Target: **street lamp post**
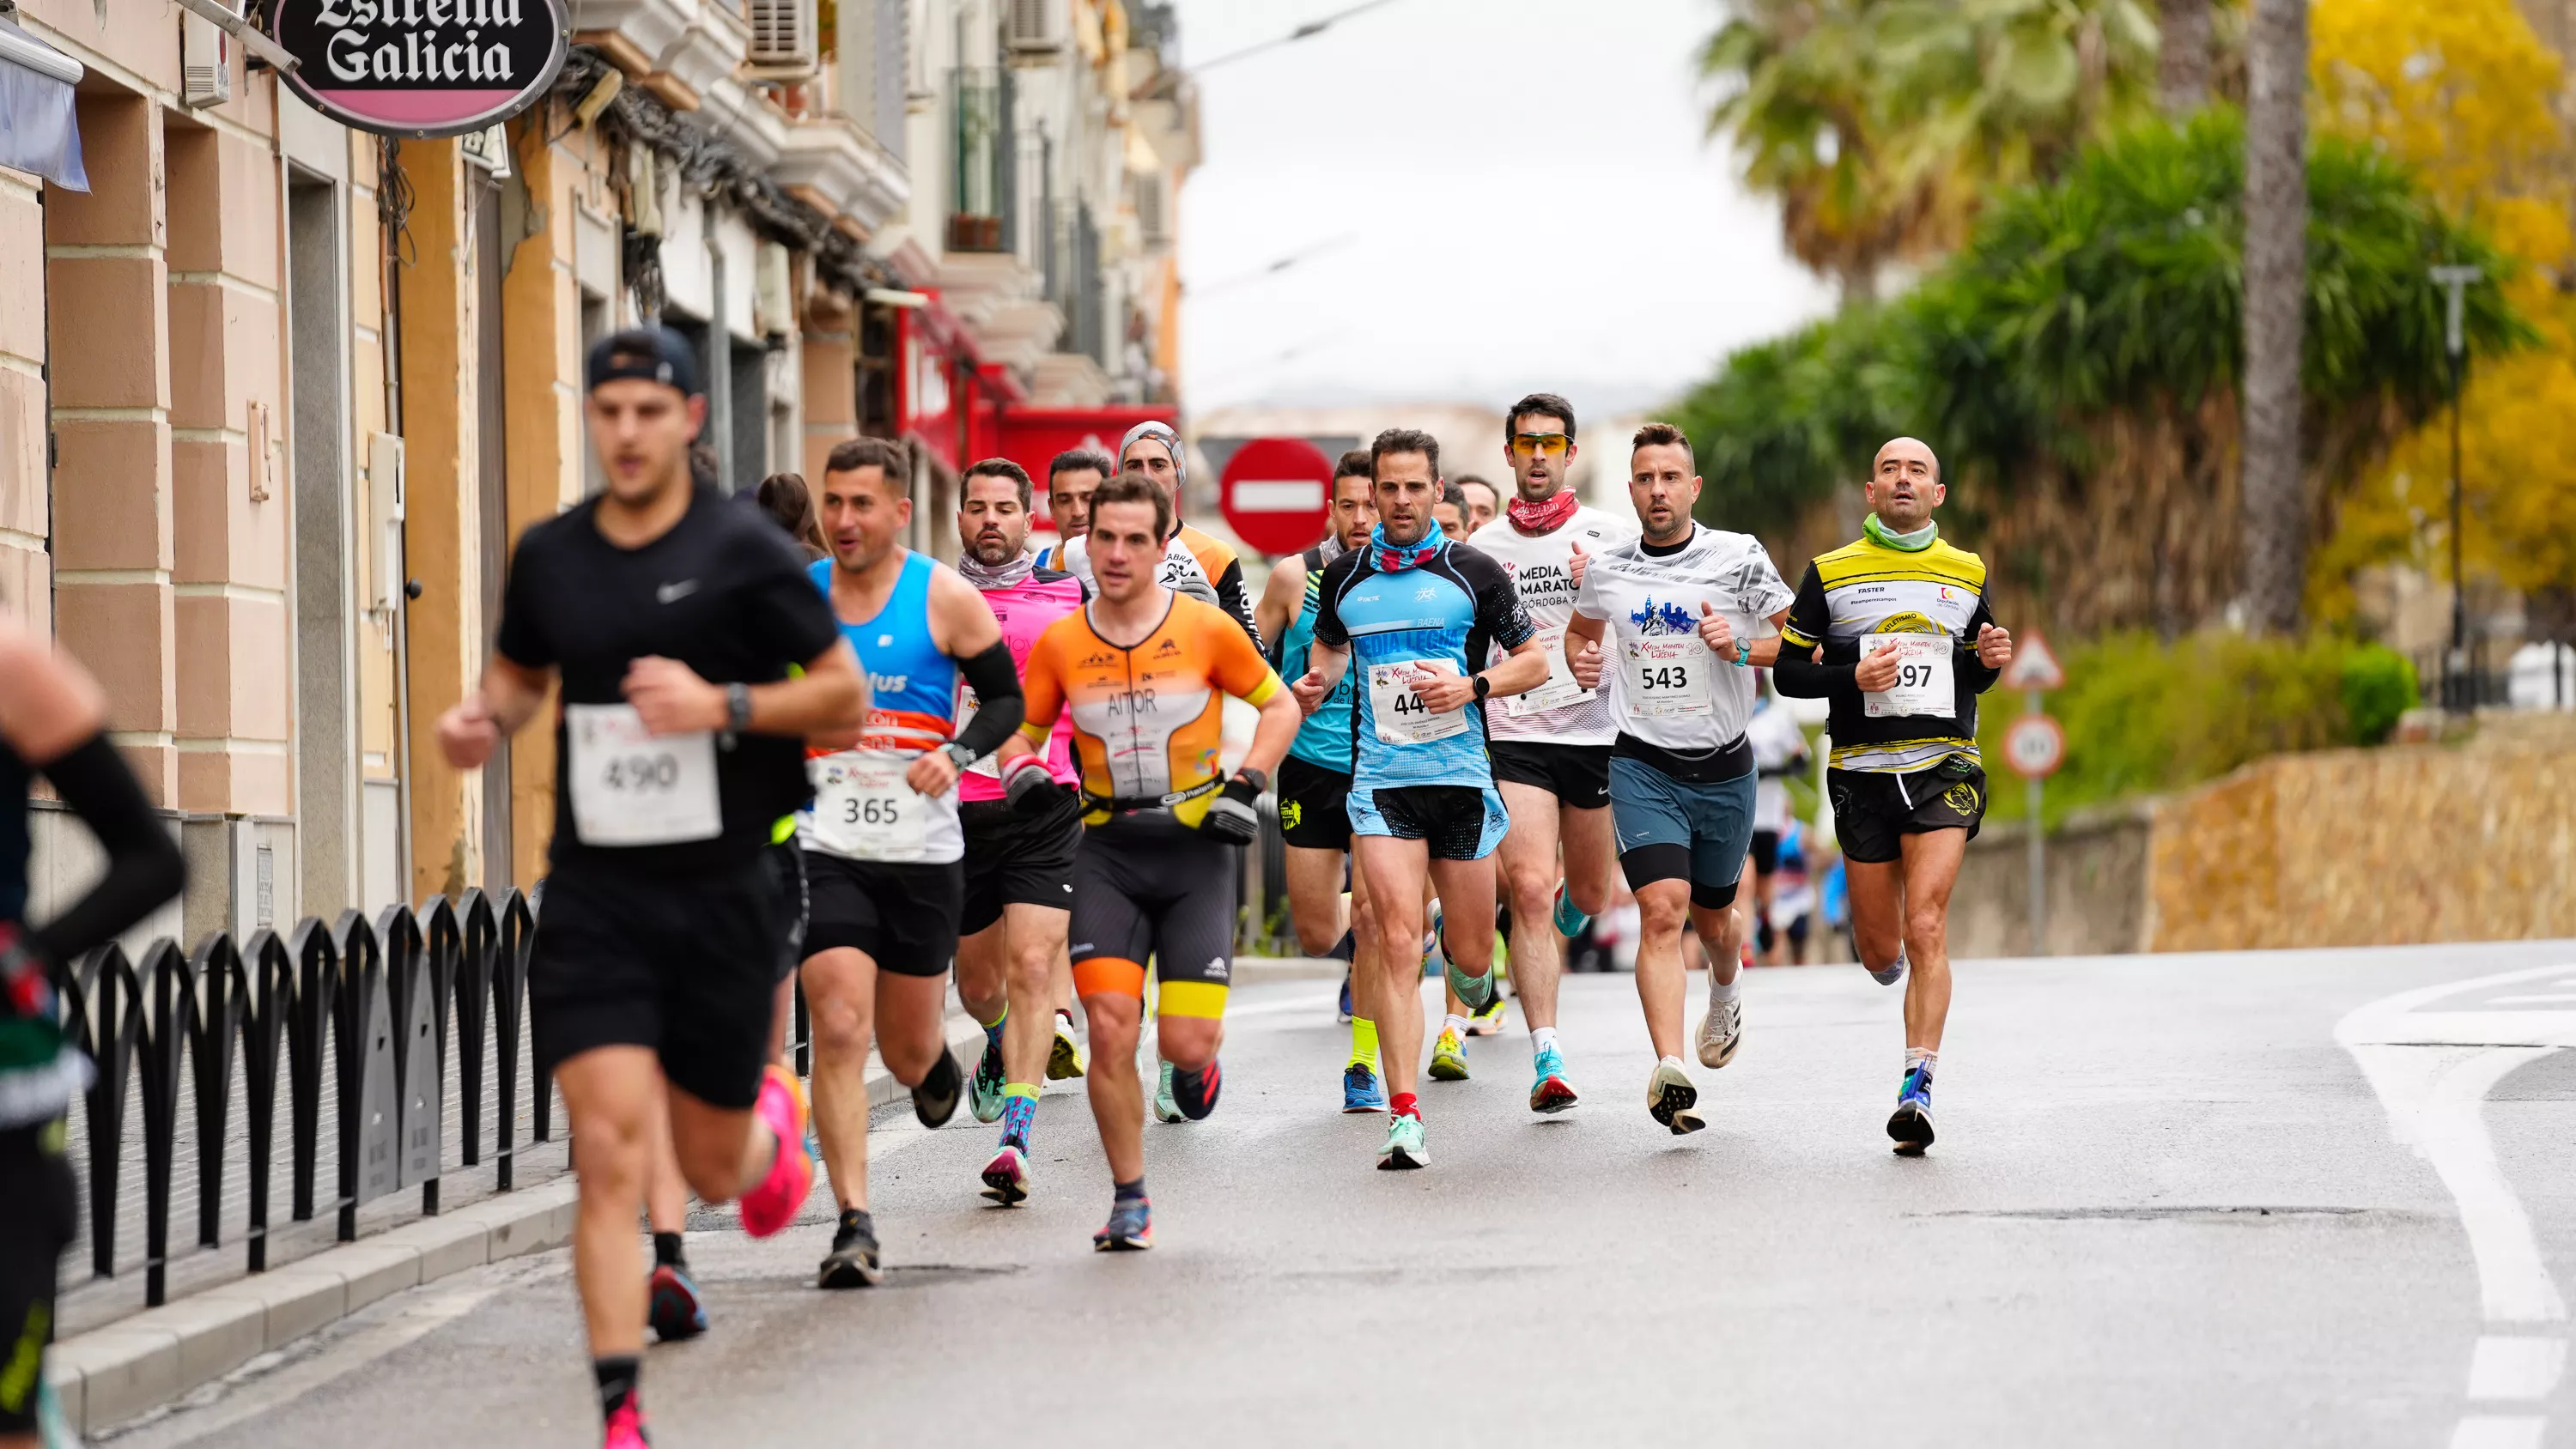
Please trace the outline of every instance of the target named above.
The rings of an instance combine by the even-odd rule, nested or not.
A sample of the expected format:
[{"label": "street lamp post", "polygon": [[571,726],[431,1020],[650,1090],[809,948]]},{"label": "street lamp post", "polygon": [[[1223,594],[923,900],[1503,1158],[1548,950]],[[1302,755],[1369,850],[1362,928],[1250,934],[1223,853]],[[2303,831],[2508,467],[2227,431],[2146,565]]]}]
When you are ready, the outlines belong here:
[{"label": "street lamp post", "polygon": [[2446,706],[2459,713],[2474,711],[2473,682],[2467,676],[2465,585],[2463,560],[2462,403],[2464,364],[2464,289],[2483,280],[2482,270],[2471,266],[2446,265],[2430,268],[2431,280],[2446,291],[2445,343],[2452,397],[2450,513],[2450,546],[2453,581],[2452,638],[2444,672]]}]

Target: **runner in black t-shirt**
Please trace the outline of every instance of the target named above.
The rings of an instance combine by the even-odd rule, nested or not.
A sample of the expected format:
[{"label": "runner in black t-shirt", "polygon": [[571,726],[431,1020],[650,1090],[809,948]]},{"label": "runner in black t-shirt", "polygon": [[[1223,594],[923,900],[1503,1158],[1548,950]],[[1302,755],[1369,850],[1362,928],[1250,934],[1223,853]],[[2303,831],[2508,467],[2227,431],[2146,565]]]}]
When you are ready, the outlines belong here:
[{"label": "runner in black t-shirt", "polygon": [[439,718],[439,743],[452,766],[480,767],[501,738],[529,723],[559,678],[556,811],[550,871],[529,974],[535,1052],[562,1092],[580,1151],[575,1261],[610,1449],[646,1445],[636,1388],[647,1308],[635,1229],[664,1098],[679,1163],[693,1190],[711,1204],[739,1198],[746,1230],[767,1237],[791,1221],[813,1182],[796,1079],[767,1059],[771,990],[793,907],[759,857],[776,820],[807,798],[802,739],[857,730],[865,715],[865,685],[791,542],[766,521],[691,483],[686,450],[706,415],[689,346],[666,328],[604,338],[587,359],[588,423],[608,481],[606,492],[526,531],[514,552],[491,661],[479,688]]}]

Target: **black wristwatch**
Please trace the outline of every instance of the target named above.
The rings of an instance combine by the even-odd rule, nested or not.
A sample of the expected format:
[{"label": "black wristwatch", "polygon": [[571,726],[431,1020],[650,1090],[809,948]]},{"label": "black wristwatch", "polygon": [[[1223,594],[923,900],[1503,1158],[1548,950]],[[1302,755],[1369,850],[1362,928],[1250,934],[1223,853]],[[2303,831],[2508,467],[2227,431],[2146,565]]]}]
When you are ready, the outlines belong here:
[{"label": "black wristwatch", "polygon": [[736,682],[725,686],[727,713],[727,733],[745,733],[752,719],[753,703],[750,688],[746,683]]},{"label": "black wristwatch", "polygon": [[1491,683],[1488,677],[1480,673],[1472,676],[1474,699],[1480,703],[1487,700],[1491,691]]}]

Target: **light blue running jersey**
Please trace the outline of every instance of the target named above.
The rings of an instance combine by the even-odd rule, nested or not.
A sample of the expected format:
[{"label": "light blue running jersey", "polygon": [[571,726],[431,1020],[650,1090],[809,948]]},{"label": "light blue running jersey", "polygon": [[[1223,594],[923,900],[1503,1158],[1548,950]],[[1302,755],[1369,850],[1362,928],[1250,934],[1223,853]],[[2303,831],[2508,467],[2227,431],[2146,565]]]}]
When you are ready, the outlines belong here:
[{"label": "light blue running jersey", "polygon": [[1441,739],[1395,744],[1381,735],[1367,676],[1370,666],[1413,660],[1444,660],[1462,674],[1474,671],[1492,648],[1506,652],[1531,638],[1534,631],[1513,582],[1497,562],[1473,548],[1444,540],[1418,566],[1391,572],[1383,570],[1375,542],[1339,557],[1322,575],[1312,637],[1326,645],[1350,648],[1351,732],[1357,743],[1354,793],[1388,786],[1449,785],[1492,787],[1482,705],[1464,705],[1469,728]]},{"label": "light blue running jersey", "polygon": [[[1291,745],[1290,754],[1331,771],[1347,774],[1353,771],[1353,749],[1350,717],[1353,683],[1359,671],[1353,667],[1327,695],[1314,714],[1305,720]],[[1282,639],[1281,679],[1292,683],[1309,672],[1314,626],[1320,603],[1320,586],[1325,567],[1318,548],[1309,548],[1300,557],[1306,579],[1301,609]]]}]

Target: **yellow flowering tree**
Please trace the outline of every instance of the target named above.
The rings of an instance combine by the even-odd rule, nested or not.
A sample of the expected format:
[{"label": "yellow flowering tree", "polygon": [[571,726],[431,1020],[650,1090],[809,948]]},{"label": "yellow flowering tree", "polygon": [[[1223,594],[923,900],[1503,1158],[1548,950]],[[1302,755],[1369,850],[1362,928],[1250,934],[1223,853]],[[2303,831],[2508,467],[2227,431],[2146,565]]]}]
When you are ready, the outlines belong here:
[{"label": "yellow flowering tree", "polygon": [[[2512,304],[2542,334],[2540,346],[2485,363],[2473,372],[2462,401],[2464,552],[2472,581],[2483,573],[2526,596],[2535,632],[2565,636],[2576,609],[2576,531],[2567,523],[2576,506],[2576,309],[2560,288],[2576,258],[2569,220],[2571,147],[2553,103],[2563,84],[2563,60],[2541,43],[2510,0],[2317,0],[2312,10],[2312,113],[2318,130],[2365,140],[2411,166],[2444,207],[2477,223],[2521,266],[2500,282]],[[2376,562],[2406,561],[2446,578],[2451,422],[2445,413],[2404,438],[2340,511],[2335,536],[2312,555],[2309,602],[2316,618],[2350,617],[2353,570]]]}]

